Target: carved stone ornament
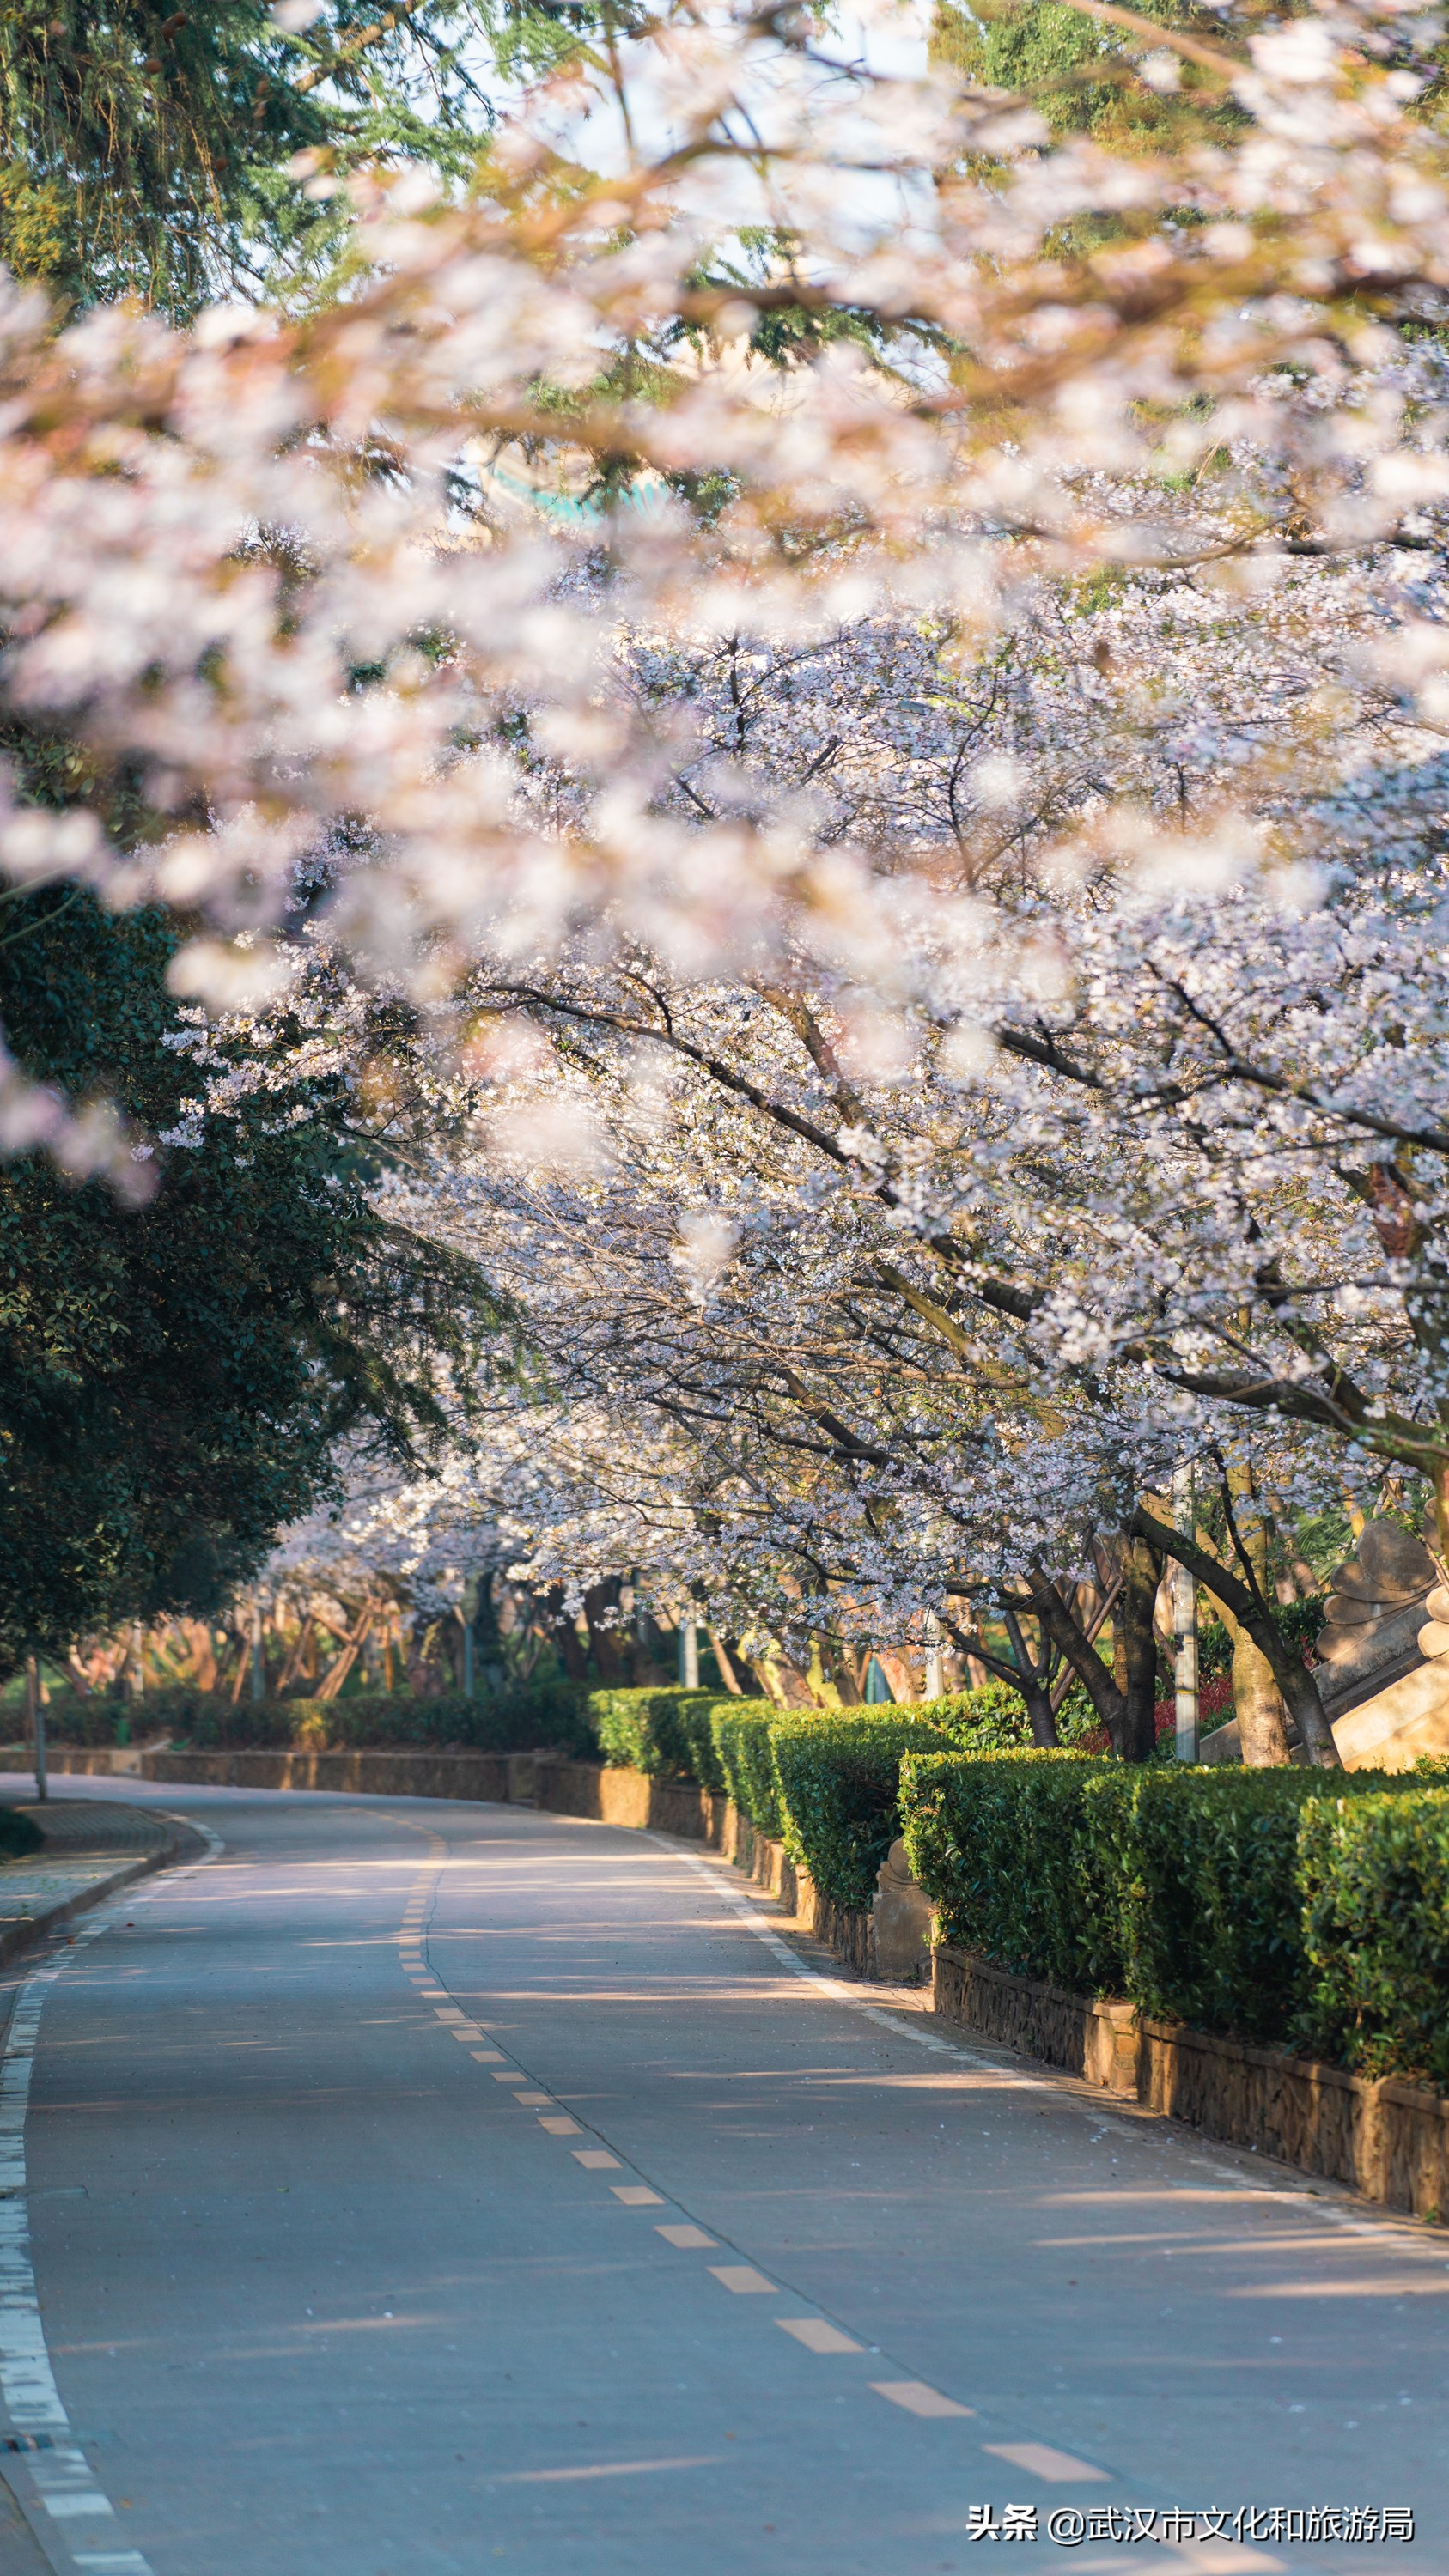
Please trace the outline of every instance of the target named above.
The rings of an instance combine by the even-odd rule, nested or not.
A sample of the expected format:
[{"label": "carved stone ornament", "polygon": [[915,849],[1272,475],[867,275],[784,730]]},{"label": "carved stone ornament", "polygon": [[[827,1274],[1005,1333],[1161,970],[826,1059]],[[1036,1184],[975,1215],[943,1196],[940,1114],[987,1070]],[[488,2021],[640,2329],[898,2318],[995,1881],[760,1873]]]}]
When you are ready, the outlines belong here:
[{"label": "carved stone ornament", "polygon": [[873,1904],[875,1974],[884,1981],[918,1983],[930,1974],[933,1908],[930,1900],[912,1877],[902,1838],[896,1839],[878,1873],[878,1891]]},{"label": "carved stone ornament", "polygon": [[1317,1645],[1320,1693],[1329,1718],[1335,1721],[1418,1667],[1429,1656],[1449,1651],[1449,1624],[1443,1625],[1441,1645],[1436,1620],[1441,1614],[1449,1623],[1449,1594],[1439,1589],[1436,1563],[1424,1543],[1394,1522],[1375,1518],[1366,1523],[1355,1555],[1337,1569]]}]

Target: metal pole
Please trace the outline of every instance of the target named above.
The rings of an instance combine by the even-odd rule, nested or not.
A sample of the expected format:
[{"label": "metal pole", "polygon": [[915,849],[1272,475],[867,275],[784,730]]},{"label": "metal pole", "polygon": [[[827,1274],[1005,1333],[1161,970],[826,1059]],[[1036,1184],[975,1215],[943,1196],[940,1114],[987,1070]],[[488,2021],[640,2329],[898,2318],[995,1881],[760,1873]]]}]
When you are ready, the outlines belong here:
[{"label": "metal pole", "polygon": [[686,1619],[681,1621],[679,1633],[679,1680],[682,1687],[692,1690],[699,1688],[698,1631],[695,1621]]},{"label": "metal pole", "polygon": [[[1199,1694],[1197,1586],[1187,1567],[1179,1563],[1173,1566],[1174,1664],[1176,1735],[1176,1757],[1182,1763],[1195,1764],[1199,1757]],[[1184,1535],[1192,1535],[1195,1524],[1194,1472],[1190,1463],[1173,1472],[1174,1526]]]},{"label": "metal pole", "polygon": [[48,1800],[44,1706],[41,1697],[37,1659],[32,1653],[25,1658],[25,1683],[28,1712],[34,1731],[34,1754],[36,1795],[37,1803]]},{"label": "metal pole", "polygon": [[475,1695],[475,1640],[473,1624],[464,1614],[463,1619],[463,1695],[470,1699]]},{"label": "metal pole", "polygon": [[942,1696],[941,1646],[940,1641],[941,1632],[939,1616],[933,1610],[926,1614],[925,1698],[932,1699]]}]

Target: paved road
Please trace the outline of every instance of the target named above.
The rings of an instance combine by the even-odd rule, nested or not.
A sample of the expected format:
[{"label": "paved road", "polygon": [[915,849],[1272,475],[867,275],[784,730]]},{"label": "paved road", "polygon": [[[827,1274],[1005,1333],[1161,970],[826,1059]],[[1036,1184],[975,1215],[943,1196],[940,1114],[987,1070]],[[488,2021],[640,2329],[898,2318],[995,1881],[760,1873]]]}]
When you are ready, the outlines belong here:
[{"label": "paved road", "polygon": [[[1022,2570],[1449,2569],[1444,2330],[1449,2244],[1025,2068],[809,1969],[722,1864],[650,1838],[512,1808],[171,1790],[155,1793],[223,1839],[215,1861],[123,1899],[107,1927],[46,1963],[12,2022],[12,2099],[28,2012],[42,2005],[25,2134],[35,2277],[58,2410],[42,2450],[0,2452],[0,2467],[46,2540],[42,2557],[0,2506],[0,2569],[103,2569],[138,2576],[471,2576],[498,2567],[562,2576],[896,2576],[1000,2562]],[[1173,2539],[1172,2510],[1413,2508],[1414,2544]],[[41,2402],[11,2354],[11,2424]],[[1124,2539],[1133,2517],[1159,2516],[1154,2539]]]}]

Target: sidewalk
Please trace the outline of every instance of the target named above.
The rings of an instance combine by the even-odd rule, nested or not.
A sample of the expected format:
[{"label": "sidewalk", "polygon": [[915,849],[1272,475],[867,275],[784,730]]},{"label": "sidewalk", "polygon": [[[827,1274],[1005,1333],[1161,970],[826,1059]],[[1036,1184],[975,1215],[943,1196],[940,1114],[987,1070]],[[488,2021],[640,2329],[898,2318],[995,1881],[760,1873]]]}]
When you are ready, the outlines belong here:
[{"label": "sidewalk", "polygon": [[0,1967],[42,1937],[45,1932],[135,1879],[192,1850],[196,1839],[185,1825],[112,1801],[51,1799],[43,1803],[16,1801],[17,1810],[33,1819],[45,1837],[45,1850],[0,1864]]}]

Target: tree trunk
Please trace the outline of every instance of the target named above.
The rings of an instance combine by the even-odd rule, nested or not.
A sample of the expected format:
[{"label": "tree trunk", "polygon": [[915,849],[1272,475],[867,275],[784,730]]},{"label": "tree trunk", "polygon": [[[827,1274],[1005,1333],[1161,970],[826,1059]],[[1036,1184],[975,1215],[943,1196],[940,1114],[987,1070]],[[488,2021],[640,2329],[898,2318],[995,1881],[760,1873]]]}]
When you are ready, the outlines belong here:
[{"label": "tree trunk", "polygon": [[1082,1682],[1117,1754],[1123,1755],[1128,1736],[1126,1700],[1117,1683],[1043,1569],[1039,1566],[1032,1568],[1030,1605],[1052,1643]]},{"label": "tree trunk", "polygon": [[1162,1565],[1161,1557],[1140,1532],[1134,1532],[1127,1541],[1117,1625],[1123,1648],[1126,1678],[1123,1738],[1119,1748],[1123,1759],[1139,1763],[1151,1759],[1156,1746],[1157,1648],[1153,1613]]},{"label": "tree trunk", "polygon": [[1194,1540],[1155,1519],[1144,1504],[1139,1504],[1135,1522],[1152,1543],[1185,1564],[1220,1607],[1231,1609],[1267,1660],[1312,1761],[1321,1767],[1341,1767],[1341,1758],[1313,1675],[1279,1632],[1264,1601]]},{"label": "tree trunk", "polygon": [[1010,1605],[1004,1605],[1004,1616],[1016,1669],[1016,1682],[1025,1702],[1033,1741],[1036,1746],[1047,1749],[1057,1746],[1060,1740],[1047,1686],[1051,1653],[1050,1635],[1043,1626],[1040,1664],[1034,1660],[1028,1648],[1016,1614]]},{"label": "tree trunk", "polygon": [[1237,1622],[1232,1665],[1234,1708],[1238,1723],[1242,1762],[1249,1767],[1278,1767],[1288,1764],[1287,1711],[1269,1662],[1241,1624]]},{"label": "tree trunk", "polygon": [[[1267,1657],[1239,1624],[1235,1640],[1233,1671],[1235,1713],[1238,1717],[1243,1764],[1252,1767],[1276,1767],[1288,1764],[1287,1711]],[[1227,1471],[1226,1482],[1237,1520],[1240,1547],[1266,1600],[1269,1588],[1269,1551],[1267,1522],[1257,1501],[1250,1472],[1236,1465]]]},{"label": "tree trunk", "polygon": [[591,1650],[600,1680],[605,1687],[626,1687],[632,1682],[630,1641],[627,1629],[609,1614],[618,1612],[622,1579],[613,1577],[589,1587],[584,1593],[583,1609]]}]

